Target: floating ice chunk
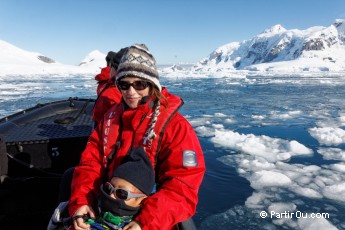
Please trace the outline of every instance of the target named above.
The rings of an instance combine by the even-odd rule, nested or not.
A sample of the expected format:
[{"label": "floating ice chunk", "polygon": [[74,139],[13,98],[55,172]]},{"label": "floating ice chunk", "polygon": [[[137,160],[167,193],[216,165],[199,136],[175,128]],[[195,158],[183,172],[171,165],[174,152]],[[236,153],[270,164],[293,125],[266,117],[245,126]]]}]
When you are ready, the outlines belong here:
[{"label": "floating ice chunk", "polygon": [[345,125],[345,115],[343,115],[338,118],[338,119],[342,126]]},{"label": "floating ice chunk", "polygon": [[264,187],[269,187],[273,186],[280,187],[285,187],[289,186],[292,182],[290,178],[283,174],[278,172],[262,170],[262,171],[255,172],[251,177],[250,180],[251,186],[255,189],[260,189]]},{"label": "floating ice chunk", "polygon": [[300,111],[292,111],[285,113],[279,113],[276,111],[272,111],[271,114],[272,118],[275,119],[282,119],[284,120],[291,119],[298,116],[299,115],[303,113]]},{"label": "floating ice chunk", "polygon": [[276,159],[279,161],[286,161],[290,159],[291,158],[291,154],[288,152],[282,152],[284,153],[279,153],[276,155]]},{"label": "floating ice chunk", "polygon": [[286,211],[287,212],[294,212],[292,211],[296,210],[296,205],[293,203],[288,203],[278,202],[276,203],[271,203],[273,204],[269,205],[268,210],[269,213],[273,212],[278,213],[282,213]]},{"label": "floating ice chunk", "polygon": [[319,166],[313,165],[307,165],[309,166],[304,166],[302,169],[303,172],[314,172],[314,173],[319,171],[321,168]]},{"label": "floating ice chunk", "polygon": [[217,117],[225,117],[228,116],[222,113],[215,113],[214,116]]},{"label": "floating ice chunk", "polygon": [[308,154],[312,154],[312,150],[310,149],[309,149],[303,145],[298,142],[294,140],[289,142],[289,147],[290,151],[291,151],[298,155]]},{"label": "floating ice chunk", "polygon": [[315,127],[308,130],[311,136],[318,140],[319,143],[322,144],[330,146],[333,145],[339,145],[345,143],[345,130],[344,130],[340,128],[329,127],[325,127],[319,128]]},{"label": "floating ice chunk", "polygon": [[236,120],[229,118],[228,118],[224,120],[224,123],[228,124],[232,124],[236,123]]},{"label": "floating ice chunk", "polygon": [[330,164],[330,168],[336,171],[343,173],[345,173],[345,163],[340,163],[331,165]]},{"label": "floating ice chunk", "polygon": [[211,138],[211,141],[220,146],[229,148],[249,154],[254,156],[258,156],[263,158],[270,162],[274,162],[286,160],[290,159],[293,155],[307,155],[312,154],[312,150],[299,143],[296,141],[289,141],[277,138],[272,138],[264,135],[260,136],[256,136],[252,134],[247,135],[223,129],[224,130],[215,130],[215,137]]},{"label": "floating ice chunk", "polygon": [[212,128],[213,127],[216,129],[223,129],[224,128],[223,124],[212,124]]},{"label": "floating ice chunk", "polygon": [[319,150],[318,148],[318,153],[320,153],[323,157],[324,159],[331,160],[338,160],[345,161],[345,151],[341,149],[337,148],[320,148]]},{"label": "floating ice chunk", "polygon": [[267,194],[262,192],[254,192],[250,197],[249,196],[245,202],[245,204],[248,208],[259,209],[263,209],[265,206],[264,201],[268,198],[270,198],[270,195]]},{"label": "floating ice chunk", "polygon": [[194,119],[188,119],[188,120],[191,124],[192,125],[195,127],[196,126],[208,125],[212,123],[209,120],[209,118],[196,118]]},{"label": "floating ice chunk", "polygon": [[209,127],[203,126],[198,126],[200,127],[196,127],[195,130],[199,136],[204,137],[209,137],[214,136],[214,129]]},{"label": "floating ice chunk", "polygon": [[311,178],[307,176],[301,176],[295,179],[295,181],[300,185],[304,185],[302,186],[309,184],[310,184],[311,180]]},{"label": "floating ice chunk", "polygon": [[323,196],[317,191],[311,188],[307,187],[302,187],[297,185],[297,184],[293,184],[295,185],[289,187],[290,190],[295,193],[305,197],[314,198],[323,198]]},{"label": "floating ice chunk", "polygon": [[345,183],[339,183],[341,184],[336,184],[324,187],[322,191],[325,197],[327,197],[327,198],[341,201],[345,202]]},{"label": "floating ice chunk", "polygon": [[275,203],[272,203],[268,208],[268,215],[271,217],[275,217],[279,216],[280,217],[271,221],[276,225],[287,225],[293,228],[296,228],[296,222],[295,224],[291,217],[290,219],[288,215],[296,210],[296,205],[293,203],[288,203],[279,202]]},{"label": "floating ice chunk", "polygon": [[336,230],[338,229],[327,220],[323,218],[299,218],[297,221],[299,228],[305,230],[326,230],[324,229],[331,230]]},{"label": "floating ice chunk", "polygon": [[242,168],[245,169],[249,171],[257,171],[273,169],[275,168],[275,165],[272,163],[268,162],[262,158],[257,158],[259,159],[251,160],[245,159],[241,160],[239,165],[241,169]]},{"label": "floating ice chunk", "polygon": [[320,187],[322,187],[322,185],[331,185],[335,183],[334,179],[332,177],[326,176],[316,176],[315,181],[315,183],[320,184]]},{"label": "floating ice chunk", "polygon": [[265,119],[265,116],[261,115],[252,115],[251,117],[256,120],[261,120]]}]

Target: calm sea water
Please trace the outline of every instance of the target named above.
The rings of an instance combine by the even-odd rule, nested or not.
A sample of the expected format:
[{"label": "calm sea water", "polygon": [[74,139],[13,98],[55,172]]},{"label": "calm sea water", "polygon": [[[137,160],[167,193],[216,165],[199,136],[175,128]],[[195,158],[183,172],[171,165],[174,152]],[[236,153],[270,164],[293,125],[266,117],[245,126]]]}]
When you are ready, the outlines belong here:
[{"label": "calm sea water", "polygon": [[[274,138],[278,138],[286,140],[295,140],[313,150],[314,154],[306,157],[294,157],[286,163],[322,167],[336,163],[341,163],[341,160],[325,160],[317,151],[319,147],[329,147],[320,145],[308,132],[309,128],[316,127],[321,123],[325,125],[332,124],[340,117],[345,116],[345,79],[340,78],[304,77],[274,77],[256,76],[258,77],[236,78],[227,77],[221,78],[161,78],[163,85],[167,86],[169,91],[180,96],[184,99],[185,104],[180,111],[192,124],[195,128],[202,127],[208,127],[211,131],[218,129],[229,130],[243,134],[265,135]],[[198,229],[296,229],[297,218],[283,223],[269,218],[263,219],[257,214],[260,209],[246,206],[244,202],[257,191],[251,187],[249,180],[238,172],[238,164],[224,164],[220,157],[242,153],[213,143],[211,134],[199,136],[205,156],[207,168],[206,174],[200,190],[200,199],[194,219]],[[90,97],[94,98],[96,85],[92,76],[71,77],[38,77],[29,79],[9,80],[1,83],[0,104],[0,118],[16,111],[30,107],[39,103],[71,97]],[[336,199],[307,197],[286,190],[277,188],[274,193],[275,198],[271,202],[288,203],[293,202],[300,211],[326,211],[331,214],[327,220],[330,224],[339,229],[345,228],[345,203]],[[340,144],[337,148],[345,150],[345,144]]]}]

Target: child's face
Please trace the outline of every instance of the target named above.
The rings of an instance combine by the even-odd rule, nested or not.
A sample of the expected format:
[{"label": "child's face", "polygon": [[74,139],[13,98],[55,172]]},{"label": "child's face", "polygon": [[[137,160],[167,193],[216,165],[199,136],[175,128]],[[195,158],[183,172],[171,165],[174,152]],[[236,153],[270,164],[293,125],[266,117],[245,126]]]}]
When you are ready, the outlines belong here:
[{"label": "child's face", "polygon": [[[131,192],[140,193],[142,193],[139,189],[129,182],[128,181],[121,178],[115,177],[113,177],[110,182],[114,188],[121,188]],[[129,206],[136,207],[140,206],[141,201],[147,197],[148,196],[143,196],[145,197],[133,198],[123,201]],[[111,193],[110,196],[115,199],[117,199],[113,193]]]}]

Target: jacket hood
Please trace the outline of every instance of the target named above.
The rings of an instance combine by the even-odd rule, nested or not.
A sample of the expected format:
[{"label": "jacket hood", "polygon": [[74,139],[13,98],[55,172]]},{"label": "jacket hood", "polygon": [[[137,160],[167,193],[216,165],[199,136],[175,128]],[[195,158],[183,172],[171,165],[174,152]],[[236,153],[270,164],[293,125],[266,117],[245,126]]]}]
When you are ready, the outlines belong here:
[{"label": "jacket hood", "polygon": [[102,81],[108,81],[110,77],[110,67],[108,66],[106,67],[105,67],[101,69],[101,73],[100,73],[95,76],[95,80],[99,82]]}]

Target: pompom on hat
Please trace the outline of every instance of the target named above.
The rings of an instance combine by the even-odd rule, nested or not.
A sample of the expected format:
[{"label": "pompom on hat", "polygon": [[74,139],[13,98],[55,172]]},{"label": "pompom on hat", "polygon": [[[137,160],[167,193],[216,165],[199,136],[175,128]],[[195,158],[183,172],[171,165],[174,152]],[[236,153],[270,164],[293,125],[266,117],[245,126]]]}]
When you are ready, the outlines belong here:
[{"label": "pompom on hat", "polygon": [[135,77],[147,80],[153,83],[155,87],[161,91],[162,89],[159,79],[159,75],[156,67],[156,63],[155,59],[148,49],[145,44],[137,44],[130,46],[122,57],[117,70],[116,82],[125,77]]},{"label": "pompom on hat", "polygon": [[142,147],[138,147],[133,149],[130,153],[125,156],[119,167],[114,170],[113,176],[116,177],[121,178],[126,180],[141,190],[144,194],[149,195],[151,194],[155,183],[154,171],[151,162],[146,154],[144,149]]}]

